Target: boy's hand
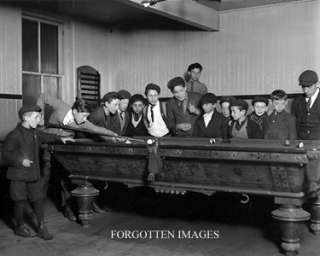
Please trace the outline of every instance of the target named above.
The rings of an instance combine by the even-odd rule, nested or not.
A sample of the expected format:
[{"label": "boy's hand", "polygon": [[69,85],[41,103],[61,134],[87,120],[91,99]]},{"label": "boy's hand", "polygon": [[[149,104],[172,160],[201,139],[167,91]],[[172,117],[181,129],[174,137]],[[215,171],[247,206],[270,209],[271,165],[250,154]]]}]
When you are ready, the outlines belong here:
[{"label": "boy's hand", "polygon": [[176,127],[177,130],[187,131],[191,129],[191,124],[189,123],[179,123],[181,124],[177,124]]},{"label": "boy's hand", "polygon": [[189,112],[193,114],[199,115],[200,113],[198,109],[192,104],[190,103],[188,107]]},{"label": "boy's hand", "polygon": [[24,159],[22,162],[22,165],[25,167],[30,167],[34,162],[28,159]]},{"label": "boy's hand", "polygon": [[75,142],[75,140],[73,138],[69,137],[64,137],[60,138],[63,143],[64,144],[69,141],[70,142]]}]

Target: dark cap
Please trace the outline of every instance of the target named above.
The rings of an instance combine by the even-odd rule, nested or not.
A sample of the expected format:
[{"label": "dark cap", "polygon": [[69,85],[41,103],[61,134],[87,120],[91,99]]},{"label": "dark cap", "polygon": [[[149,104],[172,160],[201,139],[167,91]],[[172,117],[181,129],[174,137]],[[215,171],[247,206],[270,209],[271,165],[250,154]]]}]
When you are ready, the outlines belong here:
[{"label": "dark cap", "polygon": [[105,94],[101,100],[102,103],[109,102],[109,104],[112,100],[113,99],[118,99],[119,97],[117,92],[111,91],[113,92],[109,92]]},{"label": "dark cap", "polygon": [[41,110],[40,106],[36,105],[25,105],[21,107],[18,112],[19,118],[22,119],[22,118],[25,113],[32,112],[41,112]]},{"label": "dark cap", "polygon": [[239,99],[235,99],[231,102],[231,106],[234,106],[239,107],[246,110],[248,109],[248,103],[246,101]]},{"label": "dark cap", "polygon": [[157,91],[158,94],[160,94],[161,90],[159,86],[153,83],[150,83],[146,85],[145,90],[145,94],[146,96],[149,90],[153,90]]},{"label": "dark cap", "polygon": [[176,77],[174,78],[168,81],[170,82],[167,83],[167,87],[168,87],[170,91],[173,91],[174,87],[177,86],[181,86],[185,87],[185,82],[183,78],[181,77]]},{"label": "dark cap", "polygon": [[235,98],[231,96],[224,96],[220,98],[220,105],[224,103],[225,102],[227,102],[231,104],[232,101],[236,99]]},{"label": "dark cap", "polygon": [[215,94],[211,93],[205,93],[207,94],[203,95],[200,101],[200,103],[201,105],[210,103],[215,104],[217,102],[217,98]]},{"label": "dark cap", "polygon": [[308,87],[313,85],[317,83],[319,79],[318,80],[318,76],[316,72],[312,70],[307,70],[303,72],[302,72],[300,76],[299,77],[299,85],[304,87]]},{"label": "dark cap", "polygon": [[130,99],[130,104],[132,104],[139,101],[143,103],[144,104],[146,104],[146,99],[140,94],[137,94],[133,95]]},{"label": "dark cap", "polygon": [[269,102],[267,98],[261,96],[257,96],[255,97],[254,97],[252,101],[252,105],[253,105],[257,102],[261,102],[266,104],[267,106]]},{"label": "dark cap", "polygon": [[131,95],[127,90],[122,90],[118,91],[118,97],[120,100],[123,99],[130,99]]}]

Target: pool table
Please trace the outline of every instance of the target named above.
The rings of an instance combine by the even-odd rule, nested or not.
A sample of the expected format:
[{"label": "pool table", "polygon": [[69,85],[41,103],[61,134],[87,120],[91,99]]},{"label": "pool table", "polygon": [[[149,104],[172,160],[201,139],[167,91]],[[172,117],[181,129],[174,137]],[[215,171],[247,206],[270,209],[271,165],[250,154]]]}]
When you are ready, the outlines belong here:
[{"label": "pool table", "polygon": [[[272,196],[278,208],[271,213],[274,220],[278,221],[280,226],[281,248],[286,255],[296,254],[300,246],[300,234],[301,226],[310,219],[310,229],[315,233],[320,232],[320,199],[319,195],[320,185],[320,141],[295,141],[247,140],[236,139],[226,140],[203,138],[186,138],[167,137],[158,139],[138,138],[118,141],[112,140],[101,142],[95,142],[87,140],[81,140],[71,144],[49,144],[49,149],[53,154],[55,159],[70,173],[70,179],[79,186],[71,193],[77,198],[79,206],[79,217],[86,226],[91,216],[91,200],[100,193],[91,185],[90,180],[114,181],[124,183],[130,187],[139,186],[149,186],[161,193],[168,193],[183,194],[187,191],[194,191],[209,194],[219,191],[244,194],[244,200],[251,194]],[[310,213],[304,210],[302,206],[307,200],[311,204]]]}]

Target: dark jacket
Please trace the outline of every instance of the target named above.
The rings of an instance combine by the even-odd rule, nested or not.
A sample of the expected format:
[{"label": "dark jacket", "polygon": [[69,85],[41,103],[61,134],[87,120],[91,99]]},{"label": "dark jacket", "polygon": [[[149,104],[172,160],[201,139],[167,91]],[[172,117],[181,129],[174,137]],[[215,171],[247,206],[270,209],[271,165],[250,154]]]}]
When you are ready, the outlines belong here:
[{"label": "dark jacket", "polygon": [[248,118],[256,123],[259,127],[263,134],[264,134],[268,124],[267,121],[268,116],[267,113],[265,113],[261,116],[256,115],[255,112],[252,112],[249,116],[248,114]]},{"label": "dark jacket", "polygon": [[[260,129],[258,125],[253,121],[247,118],[246,131],[247,129],[248,138],[251,139],[263,139],[264,136],[262,131]],[[234,125],[236,121],[231,121],[228,130],[228,137],[231,138],[232,138],[232,131],[233,125]]]},{"label": "dark jacket", "polygon": [[107,128],[105,129],[110,129],[110,116],[108,116],[106,115],[104,110],[102,106],[101,106],[96,109],[88,116],[87,120],[88,120],[92,123],[97,126]]},{"label": "dark jacket", "polygon": [[220,138],[224,138],[225,136],[226,125],[224,120],[223,115],[215,110],[210,121],[209,122],[207,127],[205,127],[205,125],[203,115],[199,116],[195,122],[193,132],[193,136],[196,137],[201,137]]},{"label": "dark jacket", "polygon": [[132,113],[130,113],[129,120],[130,120],[126,130],[125,136],[131,137],[136,136],[148,136],[148,132],[142,117],[140,121],[136,127],[134,127],[131,121],[132,119]]},{"label": "dark jacket", "polygon": [[267,125],[264,134],[264,138],[267,139],[275,139],[284,140],[288,139],[290,140],[294,140],[297,138],[296,125],[296,120],[294,116],[285,111],[278,113],[274,110],[267,119]]},{"label": "dark jacket", "polygon": [[318,96],[313,104],[311,109],[308,112],[306,101],[304,96],[299,96],[293,101],[292,106],[291,112],[296,118],[296,126],[298,139],[311,140],[320,140],[320,92]]},{"label": "dark jacket", "polygon": [[[172,134],[172,135],[179,136],[190,136],[193,134],[193,130],[194,124],[198,116],[194,114],[189,112],[187,108],[185,112],[178,106],[178,102],[179,103],[177,99],[173,97],[173,98],[169,99],[167,103],[167,111],[168,127]],[[188,97],[186,105],[188,109],[188,105],[190,104],[194,105],[197,109],[199,106],[201,95],[197,93],[188,92]],[[190,123],[192,128],[191,129],[191,130],[186,132],[182,131],[176,130],[176,125],[182,123]]]},{"label": "dark jacket", "polygon": [[127,127],[130,121],[130,116],[128,112],[126,110],[125,112],[124,121],[124,125],[122,129],[121,128],[120,117],[118,112],[114,114],[110,115],[110,129],[115,132],[119,135],[124,135],[126,132]]},{"label": "dark jacket", "polygon": [[[60,139],[58,135],[44,133],[35,129],[28,129],[24,127],[19,123],[16,128],[8,134],[5,140],[3,148],[3,157],[7,164],[8,164],[7,177],[9,180],[22,181],[36,181],[40,179],[40,171],[39,152],[39,148],[42,143],[46,143],[55,141]],[[28,168],[23,166],[21,162],[25,159],[33,160],[33,164]]]}]

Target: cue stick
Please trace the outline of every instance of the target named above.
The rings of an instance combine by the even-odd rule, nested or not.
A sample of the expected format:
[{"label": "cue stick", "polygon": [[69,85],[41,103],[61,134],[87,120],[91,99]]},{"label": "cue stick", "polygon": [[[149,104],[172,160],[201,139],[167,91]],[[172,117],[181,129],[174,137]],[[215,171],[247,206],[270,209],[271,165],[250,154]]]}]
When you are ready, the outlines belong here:
[{"label": "cue stick", "polygon": [[89,133],[90,134],[104,136],[108,137],[113,138],[119,141],[133,141],[143,143],[145,143],[145,140],[141,139],[132,138],[123,136],[112,136],[101,133],[91,131],[86,129],[73,127],[67,125],[59,124],[54,124],[50,123],[45,127],[48,128],[55,128],[69,130],[77,132]]}]

